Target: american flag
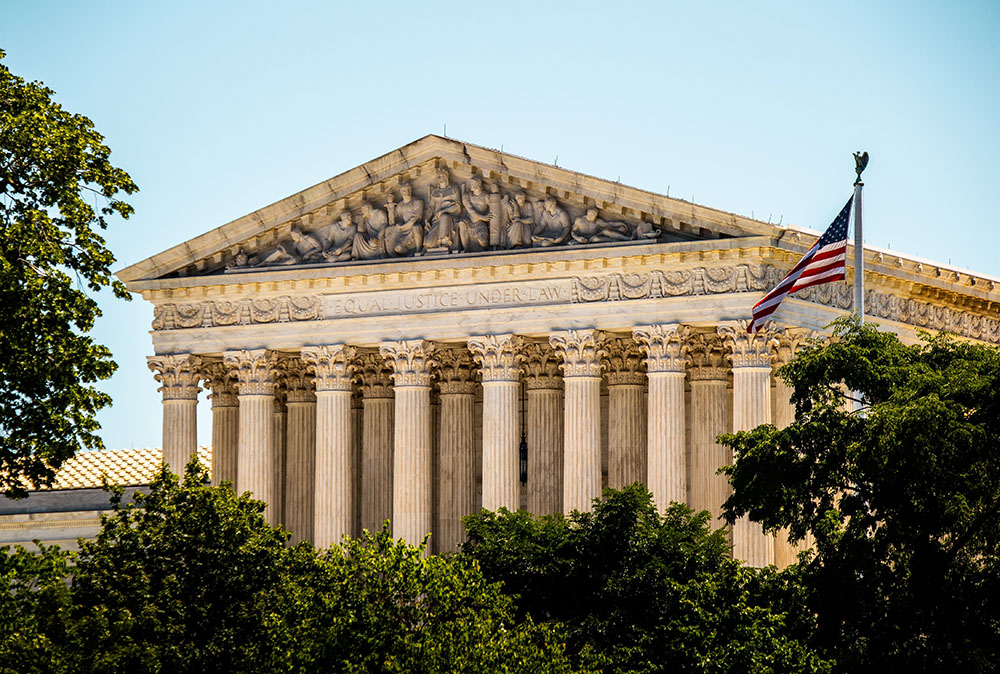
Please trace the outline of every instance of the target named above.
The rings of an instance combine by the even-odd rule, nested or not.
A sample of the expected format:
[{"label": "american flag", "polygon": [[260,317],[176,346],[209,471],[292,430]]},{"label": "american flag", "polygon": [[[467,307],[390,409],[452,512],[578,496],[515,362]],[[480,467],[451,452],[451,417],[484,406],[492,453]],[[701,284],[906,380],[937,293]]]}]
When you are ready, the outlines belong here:
[{"label": "american flag", "polygon": [[846,266],[847,233],[851,207],[853,200],[853,195],[836,218],[816,243],[800,260],[779,284],[755,305],[752,310],[752,318],[747,327],[747,332],[754,332],[760,329],[786,296],[799,290],[812,286],[844,279]]}]

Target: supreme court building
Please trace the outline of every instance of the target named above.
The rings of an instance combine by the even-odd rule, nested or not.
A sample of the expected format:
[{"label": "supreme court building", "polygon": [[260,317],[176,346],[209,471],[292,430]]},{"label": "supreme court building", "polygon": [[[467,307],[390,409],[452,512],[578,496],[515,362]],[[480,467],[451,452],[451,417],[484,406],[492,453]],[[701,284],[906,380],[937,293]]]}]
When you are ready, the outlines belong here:
[{"label": "supreme court building", "polygon": [[[764,331],[745,332],[752,305],[781,279],[817,237],[447,138],[428,136],[122,270],[118,277],[155,306],[150,365],[163,396],[163,457],[176,472],[196,450],[196,410],[200,386],[211,391],[213,482],[227,481],[267,502],[267,518],[322,547],[390,520],[394,534],[416,544],[431,532],[431,551],[451,551],[463,538],[460,518],[481,508],[525,508],[538,514],[588,509],[604,488],[644,481],[661,507],[676,500],[718,515],[728,484],[716,471],[731,458],[714,440],[718,434],[766,423],[787,424],[793,416],[787,387],[773,374],[802,344],[852,308],[850,280],[812,288],[787,298]],[[991,278],[873,249],[865,251],[866,314],[911,341],[920,329],[947,329],[971,340],[1000,343],[1000,297]],[[732,527],[734,555],[752,564],[787,563],[796,550],[744,520]]]}]

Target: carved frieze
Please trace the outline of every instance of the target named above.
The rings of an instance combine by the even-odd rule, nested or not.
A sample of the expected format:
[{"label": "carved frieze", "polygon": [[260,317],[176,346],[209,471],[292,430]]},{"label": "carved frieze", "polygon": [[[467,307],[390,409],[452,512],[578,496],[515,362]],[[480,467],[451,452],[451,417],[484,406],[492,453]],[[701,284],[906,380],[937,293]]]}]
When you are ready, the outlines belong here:
[{"label": "carved frieze", "polygon": [[315,387],[317,392],[331,391],[351,391],[353,375],[356,368],[353,362],[356,352],[354,347],[341,344],[333,345],[308,346],[301,349],[302,360],[307,364],[308,371],[314,375]]},{"label": "carved frieze", "polygon": [[523,357],[519,350],[522,344],[521,338],[515,335],[507,334],[503,335],[490,335],[468,339],[468,346],[474,360],[479,365],[480,377],[483,382],[506,381],[518,381],[519,367]]},{"label": "carved frieze", "polygon": [[549,341],[562,360],[561,366],[564,378],[571,377],[601,377],[602,360],[608,354],[603,346],[604,333],[596,330],[570,330],[550,335]]},{"label": "carved frieze", "polygon": [[605,344],[607,354],[605,358],[605,372],[609,386],[622,385],[644,385],[646,380],[644,360],[639,350],[639,346],[632,337],[608,339]]},{"label": "carved frieze", "polygon": [[430,387],[432,372],[436,363],[431,354],[431,343],[421,340],[406,340],[381,344],[380,353],[394,370],[392,376],[395,387]]},{"label": "carved frieze", "polygon": [[688,348],[687,340],[690,330],[687,326],[676,324],[666,324],[638,327],[633,329],[633,336],[643,354],[646,356],[646,365],[648,373],[669,372],[683,372]]},{"label": "carved frieze", "polygon": [[189,354],[172,354],[147,357],[147,365],[154,373],[154,379],[161,384],[158,390],[163,396],[163,400],[197,400],[200,387],[202,361],[200,357]]}]

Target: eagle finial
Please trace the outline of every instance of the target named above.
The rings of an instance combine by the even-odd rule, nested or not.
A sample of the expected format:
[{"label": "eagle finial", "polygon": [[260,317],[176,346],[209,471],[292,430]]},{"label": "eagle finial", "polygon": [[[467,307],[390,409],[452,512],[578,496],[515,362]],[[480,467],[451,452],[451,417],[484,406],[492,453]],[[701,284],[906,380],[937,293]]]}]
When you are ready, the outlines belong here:
[{"label": "eagle finial", "polygon": [[854,152],[853,154],[856,164],[856,171],[857,177],[855,185],[861,183],[861,175],[867,166],[869,161],[869,155],[867,151],[863,152]]}]

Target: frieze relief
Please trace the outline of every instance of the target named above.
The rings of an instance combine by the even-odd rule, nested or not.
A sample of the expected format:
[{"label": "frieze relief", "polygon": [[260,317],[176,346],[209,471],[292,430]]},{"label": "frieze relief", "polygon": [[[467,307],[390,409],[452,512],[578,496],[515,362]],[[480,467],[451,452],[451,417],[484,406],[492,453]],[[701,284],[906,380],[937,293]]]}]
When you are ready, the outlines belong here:
[{"label": "frieze relief", "polygon": [[231,249],[223,269],[230,272],[253,268],[336,263],[352,261],[473,253],[482,251],[601,244],[625,241],[659,240],[663,231],[644,219],[614,219],[595,204],[568,204],[539,188],[532,193],[511,184],[507,176],[488,182],[476,174],[463,181],[455,181],[445,166],[431,170],[429,180],[414,182],[402,180],[378,195],[366,194],[359,204],[348,207],[346,200],[338,206],[294,220],[284,238],[261,250]]},{"label": "frieze relief", "polygon": [[[572,304],[654,299],[736,293],[755,293],[767,291],[785,276],[785,270],[769,265],[740,264],[727,267],[696,267],[687,269],[578,276],[568,278],[441,288],[317,295],[184,303],[162,303],[155,306],[152,330],[169,330],[333,319],[356,316],[397,314],[567,303]],[[867,316],[903,323],[921,329],[949,331],[961,336],[996,344],[1000,343],[1000,319],[967,313],[960,310],[868,289],[866,293],[865,310]],[[796,293],[793,298],[844,310],[853,308],[852,290],[846,283],[815,286]]]}]

